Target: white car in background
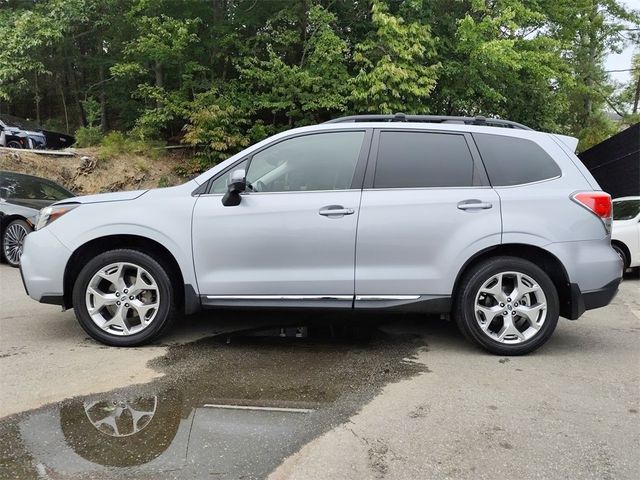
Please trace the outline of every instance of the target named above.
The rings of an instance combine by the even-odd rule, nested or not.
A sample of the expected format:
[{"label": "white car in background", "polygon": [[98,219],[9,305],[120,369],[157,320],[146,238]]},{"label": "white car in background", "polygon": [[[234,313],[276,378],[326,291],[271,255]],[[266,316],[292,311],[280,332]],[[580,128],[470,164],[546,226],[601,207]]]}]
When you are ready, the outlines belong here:
[{"label": "white car in background", "polygon": [[623,260],[625,269],[632,267],[640,267],[640,196],[631,196],[618,198],[613,200],[613,215],[612,246]]}]

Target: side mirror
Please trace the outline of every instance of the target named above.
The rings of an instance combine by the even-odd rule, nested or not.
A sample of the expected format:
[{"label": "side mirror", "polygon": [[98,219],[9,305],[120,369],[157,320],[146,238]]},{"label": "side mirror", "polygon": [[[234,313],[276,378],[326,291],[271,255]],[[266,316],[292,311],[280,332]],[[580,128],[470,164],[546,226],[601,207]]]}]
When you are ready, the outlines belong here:
[{"label": "side mirror", "polygon": [[236,206],[240,204],[241,200],[240,194],[246,190],[246,171],[243,169],[233,171],[230,175],[230,180],[228,185],[228,189],[222,199],[222,204],[225,206]]}]

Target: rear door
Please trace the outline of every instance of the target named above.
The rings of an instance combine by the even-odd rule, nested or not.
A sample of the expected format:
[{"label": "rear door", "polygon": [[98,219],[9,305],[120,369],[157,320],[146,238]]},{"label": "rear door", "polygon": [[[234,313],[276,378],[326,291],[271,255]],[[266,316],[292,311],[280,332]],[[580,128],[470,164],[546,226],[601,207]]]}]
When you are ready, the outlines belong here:
[{"label": "rear door", "polygon": [[418,130],[380,129],[374,134],[372,154],[367,170],[360,208],[356,252],[356,307],[365,307],[433,300],[441,308],[451,294],[456,276],[463,264],[475,253],[501,241],[500,198],[490,186],[471,136],[460,132]]}]

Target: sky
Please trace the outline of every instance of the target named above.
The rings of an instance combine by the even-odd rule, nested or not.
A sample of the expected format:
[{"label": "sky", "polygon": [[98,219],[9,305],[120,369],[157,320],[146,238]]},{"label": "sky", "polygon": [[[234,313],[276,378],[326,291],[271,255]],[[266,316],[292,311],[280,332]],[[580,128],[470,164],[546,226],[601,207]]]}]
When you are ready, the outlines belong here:
[{"label": "sky", "polygon": [[[605,63],[606,70],[612,70],[629,69],[631,66],[631,61],[634,50],[640,50],[640,45],[632,45],[629,41],[629,43],[621,54],[609,54]],[[630,72],[619,72],[615,73],[610,73],[610,77],[620,82],[627,82],[630,78]],[[624,4],[630,8],[636,10],[640,10],[640,0],[619,0]]]}]

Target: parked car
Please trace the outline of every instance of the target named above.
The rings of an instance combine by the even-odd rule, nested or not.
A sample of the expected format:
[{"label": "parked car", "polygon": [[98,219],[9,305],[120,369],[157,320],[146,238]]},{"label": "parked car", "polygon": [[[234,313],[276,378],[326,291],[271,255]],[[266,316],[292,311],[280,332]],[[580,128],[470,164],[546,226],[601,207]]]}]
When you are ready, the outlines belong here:
[{"label": "parked car", "polygon": [[520,355],[542,346],[554,331],[559,315],[576,320],[585,310],[606,306],[616,294],[623,267],[610,242],[611,200],[573,153],[577,139],[535,131],[514,122],[481,118],[395,115],[347,117],[323,124],[290,130],[259,142],[181,186],[79,197],[59,202],[41,211],[35,232],[26,237],[21,266],[28,295],[39,301],[73,307],[80,323],[90,336],[108,345],[137,346],[164,334],[178,314],[219,307],[281,307],[347,309],[391,309],[452,314],[464,335],[495,354]]},{"label": "parked car", "polygon": [[3,260],[13,267],[18,267],[25,237],[32,231],[33,220],[41,209],[57,201],[63,200],[74,196],[70,191],[51,181],[43,178],[6,171],[0,171],[0,243]]},{"label": "parked car", "polygon": [[75,142],[75,138],[69,135],[57,132],[46,130],[36,123],[31,121],[5,114],[0,114],[0,146],[23,149],[63,149],[72,146]]},{"label": "parked car", "polygon": [[625,268],[640,267],[640,196],[615,198],[613,201],[613,220],[612,245],[622,260]]}]

